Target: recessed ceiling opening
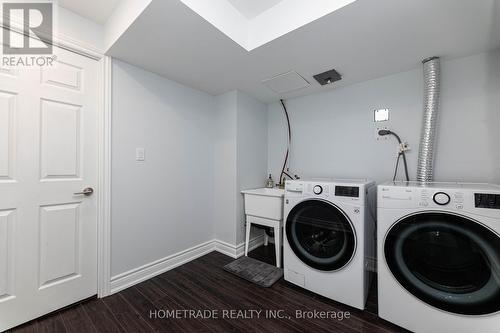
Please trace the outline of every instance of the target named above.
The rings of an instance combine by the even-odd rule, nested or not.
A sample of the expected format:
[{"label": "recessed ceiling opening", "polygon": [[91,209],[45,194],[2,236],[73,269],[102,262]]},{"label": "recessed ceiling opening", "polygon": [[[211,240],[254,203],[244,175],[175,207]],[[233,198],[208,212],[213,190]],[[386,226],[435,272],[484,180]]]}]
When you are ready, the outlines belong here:
[{"label": "recessed ceiling opening", "polygon": [[206,0],[180,0],[187,6],[223,33],[248,51],[255,49],[316,20],[356,1],[357,0],[320,0],[308,1],[286,0],[223,0],[211,1],[209,5]]}]

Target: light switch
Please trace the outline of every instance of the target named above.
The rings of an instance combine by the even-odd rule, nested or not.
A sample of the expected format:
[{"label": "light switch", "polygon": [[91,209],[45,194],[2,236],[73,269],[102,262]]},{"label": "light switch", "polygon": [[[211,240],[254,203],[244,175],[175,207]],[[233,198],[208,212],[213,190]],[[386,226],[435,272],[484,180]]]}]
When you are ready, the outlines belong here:
[{"label": "light switch", "polygon": [[143,148],[136,148],[136,161],[145,161],[145,149]]}]

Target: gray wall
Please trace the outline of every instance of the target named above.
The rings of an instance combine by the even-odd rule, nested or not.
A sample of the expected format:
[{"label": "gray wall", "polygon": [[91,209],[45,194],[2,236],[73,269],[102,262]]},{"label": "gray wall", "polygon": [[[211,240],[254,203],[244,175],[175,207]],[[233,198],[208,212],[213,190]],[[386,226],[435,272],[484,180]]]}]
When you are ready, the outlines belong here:
[{"label": "gray wall", "polygon": [[[421,124],[423,91],[422,70],[418,69],[314,95],[288,100],[287,104],[291,119],[293,135],[291,162],[291,171],[306,177],[370,178],[379,182],[390,180],[393,173],[397,148],[395,140],[381,141],[375,140],[376,127],[373,121],[373,109],[391,108],[391,120],[385,125],[394,130],[410,144],[412,150],[408,153],[411,179],[416,177],[416,165]],[[442,62],[442,90],[440,122],[436,158],[436,181],[492,182],[500,183],[500,95],[500,52],[493,52]],[[286,144],[286,130],[282,111],[278,103],[268,105],[269,132],[268,168],[276,180],[279,174]]]},{"label": "gray wall", "polygon": [[[240,245],[244,238],[243,202],[240,189],[260,187],[265,184],[267,168],[267,106],[242,92],[234,91],[215,97],[179,84],[115,59],[113,66],[112,155],[112,276],[116,276],[215,238],[233,245]],[[145,148],[146,161],[142,162],[135,161],[135,151],[137,147]]]},{"label": "gray wall", "polygon": [[267,167],[267,108],[265,104],[239,91],[232,91],[215,97],[216,127],[214,180],[215,184],[214,199],[214,212],[215,238],[238,247],[244,240],[244,212],[243,197],[240,192],[244,189],[256,188],[265,186]]},{"label": "gray wall", "polygon": [[[245,228],[244,199],[240,192],[245,189],[264,187],[267,179],[267,171],[268,127],[267,106],[254,98],[238,91],[237,107],[238,105],[237,130],[237,214],[236,244],[240,244],[244,242],[245,238]],[[259,230],[254,230],[257,236]]]},{"label": "gray wall", "polygon": [[213,195],[214,209],[214,218],[215,238],[224,242],[235,245],[236,243],[236,235],[237,169],[237,92],[233,91],[215,97],[216,130],[215,135],[214,167],[214,191]]},{"label": "gray wall", "polygon": [[[214,190],[213,176],[214,166],[214,108],[212,96],[178,84],[151,73],[115,60],[113,66],[112,157],[112,276],[119,274],[213,239],[213,205],[210,199]],[[135,147],[145,147],[146,161],[135,162]]]}]

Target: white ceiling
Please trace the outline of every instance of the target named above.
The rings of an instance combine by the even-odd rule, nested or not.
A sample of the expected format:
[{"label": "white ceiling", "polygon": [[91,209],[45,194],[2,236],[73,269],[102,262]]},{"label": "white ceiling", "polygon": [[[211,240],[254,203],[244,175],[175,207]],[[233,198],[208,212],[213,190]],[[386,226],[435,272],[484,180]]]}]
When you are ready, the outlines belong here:
[{"label": "white ceiling", "polygon": [[104,24],[110,16],[120,1],[121,0],[58,0],[59,5],[80,15],[91,20],[100,24]]},{"label": "white ceiling", "polygon": [[243,14],[247,19],[252,19],[270,8],[274,6],[284,0],[228,0],[230,4]]},{"label": "white ceiling", "polygon": [[[155,0],[116,42],[108,53],[113,56],[171,79],[215,95],[235,89],[239,89],[266,102],[274,101],[281,97],[292,97],[324,91],[338,87],[420,67],[422,59],[435,55],[448,59],[500,48],[500,0],[376,0],[359,0],[249,52],[243,48],[178,0]],[[312,84],[309,87],[280,97],[263,85],[260,81],[294,70]],[[320,86],[311,76],[333,68],[343,76],[343,80],[330,86]]]}]

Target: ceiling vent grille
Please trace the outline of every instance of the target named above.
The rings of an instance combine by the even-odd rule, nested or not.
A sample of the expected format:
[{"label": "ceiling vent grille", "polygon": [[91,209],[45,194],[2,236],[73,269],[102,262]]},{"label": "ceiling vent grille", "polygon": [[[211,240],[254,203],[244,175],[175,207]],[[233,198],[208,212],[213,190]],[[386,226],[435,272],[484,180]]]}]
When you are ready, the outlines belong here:
[{"label": "ceiling vent grille", "polygon": [[306,88],[310,86],[310,83],[299,74],[295,71],[291,71],[286,73],[278,75],[269,79],[264,80],[261,82],[270,89],[275,92],[279,94],[283,94],[294,91]]},{"label": "ceiling vent grille", "polygon": [[325,85],[330,84],[336,81],[342,80],[342,76],[334,69],[312,76],[322,85]]}]

